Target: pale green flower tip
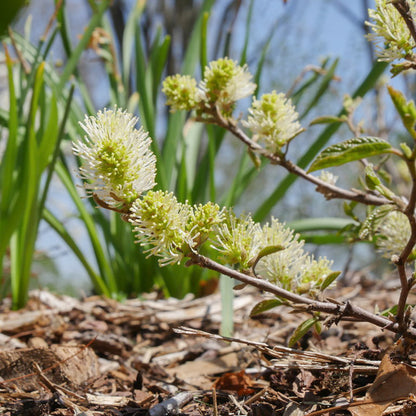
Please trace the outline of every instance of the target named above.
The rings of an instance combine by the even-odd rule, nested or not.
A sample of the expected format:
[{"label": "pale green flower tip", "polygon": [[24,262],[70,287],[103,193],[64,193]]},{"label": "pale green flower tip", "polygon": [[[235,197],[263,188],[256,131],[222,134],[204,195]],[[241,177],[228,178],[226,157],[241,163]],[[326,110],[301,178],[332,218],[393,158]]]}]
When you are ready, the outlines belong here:
[{"label": "pale green flower tip", "polygon": [[[389,62],[400,59],[404,59],[413,54],[414,47],[416,46],[408,28],[400,14],[390,0],[376,0],[376,9],[369,9],[369,16],[372,21],[365,23],[371,28],[372,33],[367,36],[370,41],[374,42],[379,60]],[[414,19],[416,18],[416,1],[409,1],[410,12]]]},{"label": "pale green flower tip", "polygon": [[282,147],[303,131],[303,130],[298,120],[299,116],[292,104],[291,100],[282,93],[277,93],[275,90],[270,93],[265,94],[258,100],[254,97],[247,121],[242,121],[243,125],[255,134],[257,140],[264,144],[267,150],[273,153],[279,153]]},{"label": "pale green flower tip", "polygon": [[186,230],[189,216],[191,215],[192,208],[187,204],[179,203],[173,193],[157,190],[159,191],[149,191],[143,197],[136,200],[132,205],[131,212],[130,221],[134,228],[133,230],[139,243],[144,246],[149,245],[150,247],[146,252],[151,256],[155,256],[160,257],[159,263],[163,266],[169,264],[180,263],[182,259],[186,256],[194,244],[190,235]]},{"label": "pale green flower tip", "polygon": [[230,116],[234,108],[235,102],[253,94],[256,88],[256,84],[251,82],[252,76],[248,70],[247,65],[241,66],[235,61],[227,57],[211,62],[204,70],[203,79],[200,85],[199,92],[199,100],[209,106],[215,103],[225,116]]},{"label": "pale green flower tip", "polygon": [[197,85],[195,79],[188,75],[178,75],[169,76],[164,80],[163,85],[162,92],[166,95],[167,99],[166,104],[172,107],[172,111],[181,110],[191,111],[197,105]]},{"label": "pale green flower tip", "polygon": [[73,144],[73,152],[81,158],[80,176],[85,181],[84,186],[89,196],[94,195],[111,207],[117,207],[123,205],[129,205],[143,193],[155,186],[156,166],[156,159],[150,148],[151,140],[146,132],[141,127],[138,131],[135,127],[138,119],[126,111],[114,107],[114,109],[105,109],[98,112],[96,116],[86,116],[81,126],[87,135]]}]

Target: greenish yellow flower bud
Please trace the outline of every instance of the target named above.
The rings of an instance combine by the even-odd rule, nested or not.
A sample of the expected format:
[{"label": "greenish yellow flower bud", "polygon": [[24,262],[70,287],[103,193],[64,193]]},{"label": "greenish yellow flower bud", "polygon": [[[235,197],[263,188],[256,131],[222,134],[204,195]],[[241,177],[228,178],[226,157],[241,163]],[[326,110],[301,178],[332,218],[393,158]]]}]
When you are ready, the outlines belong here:
[{"label": "greenish yellow flower bud", "polygon": [[221,209],[216,203],[209,202],[203,205],[201,204],[193,207],[192,214],[189,219],[187,226],[187,229],[191,235],[197,246],[199,246],[204,243],[212,232],[214,227],[223,222],[225,218],[224,209]]},{"label": "greenish yellow flower bud", "polygon": [[227,117],[231,116],[235,106],[235,102],[254,93],[256,86],[251,80],[252,76],[248,71],[248,65],[240,66],[234,61],[226,57],[212,62],[205,68],[202,81],[199,88],[199,99],[201,106],[201,113],[205,109],[210,109],[216,105],[223,116]]},{"label": "greenish yellow flower bud", "polygon": [[197,93],[196,80],[188,75],[178,75],[169,76],[164,80],[163,85],[162,92],[166,95],[167,99],[166,104],[171,106],[172,111],[181,110],[189,111],[195,108],[197,101]]}]

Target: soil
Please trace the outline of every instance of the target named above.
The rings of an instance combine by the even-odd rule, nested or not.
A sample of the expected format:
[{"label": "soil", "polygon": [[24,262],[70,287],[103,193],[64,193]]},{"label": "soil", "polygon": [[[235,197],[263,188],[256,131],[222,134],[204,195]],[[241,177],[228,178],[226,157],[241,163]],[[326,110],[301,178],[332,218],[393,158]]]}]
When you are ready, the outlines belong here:
[{"label": "soil", "polygon": [[[287,347],[290,338],[301,323],[311,316],[306,313],[293,313],[292,309],[282,306],[252,318],[249,311],[265,296],[249,288],[237,292],[234,301],[234,331],[232,339],[219,336],[221,303],[219,293],[196,299],[160,299],[157,293],[120,302],[95,296],[79,299],[56,295],[47,291],[33,291],[26,307],[19,311],[11,311],[9,298],[0,303],[0,416],[74,415],[160,416],[167,415],[235,415],[266,416],[335,415],[374,416],[416,415],[416,370],[408,353],[399,358],[398,344],[390,333],[365,323],[322,321],[322,332],[310,331],[301,338],[292,349]],[[382,311],[394,304],[398,295],[397,284],[357,280],[328,294],[341,302],[350,301],[370,310]]]}]

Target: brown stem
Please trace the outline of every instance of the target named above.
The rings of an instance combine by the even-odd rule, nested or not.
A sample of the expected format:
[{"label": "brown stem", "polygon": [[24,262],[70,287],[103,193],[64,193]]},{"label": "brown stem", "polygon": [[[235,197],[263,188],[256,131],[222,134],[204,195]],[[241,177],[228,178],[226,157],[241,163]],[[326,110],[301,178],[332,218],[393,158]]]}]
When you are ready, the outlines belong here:
[{"label": "brown stem", "polygon": [[416,328],[406,328],[403,330],[398,324],[391,321],[385,317],[371,313],[351,303],[341,304],[319,301],[300,295],[290,292],[275,285],[266,280],[260,279],[229,268],[197,253],[191,253],[188,265],[195,264],[200,266],[223,274],[249,285],[257,288],[294,303],[307,305],[307,309],[311,311],[318,311],[334,315],[340,320],[346,317],[352,317],[360,321],[371,323],[381,328],[389,330],[402,336],[416,340]]},{"label": "brown stem", "polygon": [[308,173],[300,167],[285,158],[278,155],[266,152],[264,148],[250,138],[237,126],[235,122],[225,119],[220,114],[216,114],[216,124],[231,132],[234,136],[247,145],[250,149],[259,153],[270,160],[272,163],[280,165],[290,172],[316,185],[318,191],[324,194],[327,199],[336,199],[334,198],[356,201],[366,205],[380,206],[393,203],[385,197],[359,191],[347,190],[330,184]]},{"label": "brown stem", "polygon": [[393,6],[395,7],[402,17],[406,24],[408,28],[415,43],[416,43],[416,29],[414,23],[407,0],[396,0],[392,1]]},{"label": "brown stem", "polygon": [[407,217],[410,225],[411,235],[405,247],[395,263],[397,267],[401,283],[401,290],[399,298],[398,307],[396,318],[399,325],[403,330],[405,324],[405,315],[406,303],[412,284],[412,279],[407,279],[406,266],[407,260],[411,254],[416,243],[416,220],[414,215],[416,204],[416,176],[415,161],[410,159],[407,163],[412,180],[412,187],[408,204],[403,212]]}]

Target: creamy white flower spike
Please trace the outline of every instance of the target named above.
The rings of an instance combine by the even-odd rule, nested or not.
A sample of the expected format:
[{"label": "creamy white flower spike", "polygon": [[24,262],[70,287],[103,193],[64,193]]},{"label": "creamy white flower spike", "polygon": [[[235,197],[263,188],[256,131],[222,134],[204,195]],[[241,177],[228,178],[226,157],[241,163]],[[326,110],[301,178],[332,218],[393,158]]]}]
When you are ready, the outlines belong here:
[{"label": "creamy white flower spike", "polygon": [[398,256],[406,245],[410,238],[411,232],[410,225],[406,215],[398,211],[391,211],[384,217],[377,227],[375,231],[377,237],[376,244],[378,248],[383,254],[384,257],[390,258],[393,256]]},{"label": "creamy white flower spike", "polygon": [[248,120],[241,123],[255,134],[254,138],[264,145],[267,150],[272,153],[279,153],[282,147],[303,131],[302,127],[298,121],[298,114],[291,102],[283,93],[276,93],[276,90],[271,93],[265,94],[258,100],[253,97],[253,102],[249,112]]},{"label": "creamy white flower spike", "polygon": [[138,131],[135,127],[139,120],[131,114],[115,107],[114,109],[106,109],[99,111],[97,115],[85,118],[84,123],[80,123],[86,134],[84,138],[73,144],[73,151],[81,158],[82,162],[80,169],[81,178],[85,181],[84,186],[89,196],[93,195],[106,204],[111,208],[128,207],[144,192],[150,190],[155,186],[156,167],[156,158],[150,148],[151,140],[147,133],[141,127]]},{"label": "creamy white flower spike", "polygon": [[[376,47],[376,51],[380,61],[390,62],[395,60],[404,59],[412,54],[416,45],[407,26],[403,19],[390,0],[376,0],[376,9],[369,9],[369,16],[372,22],[366,22],[373,32],[368,35],[368,39],[374,43]],[[408,1],[411,16],[416,20],[416,2],[413,0]]]}]

